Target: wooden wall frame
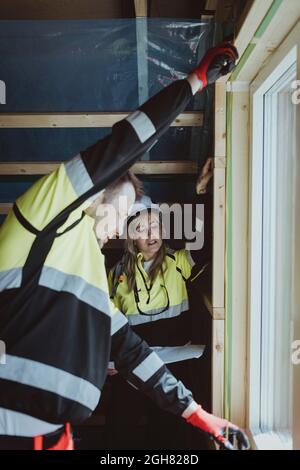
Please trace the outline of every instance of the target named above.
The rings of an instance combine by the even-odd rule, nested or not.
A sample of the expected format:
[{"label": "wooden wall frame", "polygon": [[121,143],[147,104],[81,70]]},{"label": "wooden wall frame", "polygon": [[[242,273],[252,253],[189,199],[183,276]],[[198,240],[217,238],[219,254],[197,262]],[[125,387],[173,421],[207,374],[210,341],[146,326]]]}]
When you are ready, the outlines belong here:
[{"label": "wooden wall frame", "polygon": [[[193,161],[184,160],[180,161],[140,161],[134,164],[132,168],[134,173],[140,176],[179,175],[187,175],[196,176],[199,171],[198,164]],[[28,176],[43,175],[55,170],[61,162],[13,162],[15,163],[7,162],[0,162],[0,176]],[[12,202],[0,203],[0,214],[7,214],[12,206]]]},{"label": "wooden wall frame", "polygon": [[225,326],[225,205],[226,183],[226,84],[224,80],[215,84],[215,126],[214,165],[214,191],[213,214],[213,264],[212,287],[211,312],[213,317],[212,324],[212,409],[213,413],[219,416],[224,416],[224,352],[225,340],[224,336]]},{"label": "wooden wall frame", "polygon": [[[296,0],[267,0],[263,2],[254,0],[248,15],[240,29],[236,42],[241,57],[238,65],[227,83],[227,104],[229,108],[227,114],[227,173],[226,218],[227,222],[226,239],[225,313],[225,386],[224,395],[226,416],[241,426],[248,428],[248,346],[247,342],[249,310],[248,309],[249,283],[248,261],[249,257],[248,248],[249,181],[251,175],[250,166],[251,157],[250,150],[250,87],[257,85],[268,61],[277,54],[277,49],[283,42],[300,18],[300,3]],[[300,441],[300,432],[298,428],[298,445]],[[298,318],[298,332],[300,322]],[[293,293],[295,297],[300,294]]]},{"label": "wooden wall frame", "polygon": [[[138,175],[194,175],[198,174],[198,164],[194,161],[183,160],[177,161],[155,161],[140,161],[135,163],[132,167],[133,172]],[[43,175],[55,170],[61,162],[29,162],[0,162],[0,176],[15,175]]]},{"label": "wooden wall frame", "polygon": [[[127,112],[98,112],[93,113],[0,113],[0,128],[85,128],[89,127],[110,128],[117,122],[127,117],[131,113]],[[182,113],[177,117],[171,125],[173,127],[201,127],[203,124],[203,119],[204,115],[202,111],[191,111]]]},{"label": "wooden wall frame", "polygon": [[[223,414],[242,426],[247,426],[247,417],[245,411],[247,407],[247,387],[246,383],[247,369],[247,239],[248,220],[244,217],[248,212],[249,152],[249,88],[250,84],[264,64],[298,20],[300,4],[297,0],[253,0],[243,24],[239,24],[239,29],[235,44],[240,54],[239,63],[232,75],[218,81],[216,85],[215,114],[215,169],[219,158],[224,164],[225,178],[224,191],[222,195],[224,176],[221,171],[215,170],[214,209],[213,290],[212,309],[224,309],[223,320],[213,320],[213,338],[217,338],[221,330],[218,321],[224,321],[224,341],[223,358],[226,365],[221,367],[219,341],[213,344],[213,413]],[[225,270],[222,263],[218,265],[218,259],[225,259]],[[223,386],[215,386],[221,379]],[[224,202],[224,212],[220,209]]]}]

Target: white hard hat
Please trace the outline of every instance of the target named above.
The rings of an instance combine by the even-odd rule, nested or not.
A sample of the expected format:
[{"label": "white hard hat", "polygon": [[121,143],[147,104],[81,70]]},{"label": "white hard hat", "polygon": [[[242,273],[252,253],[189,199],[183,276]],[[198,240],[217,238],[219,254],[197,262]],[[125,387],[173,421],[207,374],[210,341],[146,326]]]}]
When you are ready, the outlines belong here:
[{"label": "white hard hat", "polygon": [[136,217],[142,212],[145,211],[155,211],[159,213],[161,213],[161,211],[159,205],[152,202],[151,198],[147,196],[142,196],[142,198],[141,198],[134,203],[129,213],[127,220],[127,225]]}]

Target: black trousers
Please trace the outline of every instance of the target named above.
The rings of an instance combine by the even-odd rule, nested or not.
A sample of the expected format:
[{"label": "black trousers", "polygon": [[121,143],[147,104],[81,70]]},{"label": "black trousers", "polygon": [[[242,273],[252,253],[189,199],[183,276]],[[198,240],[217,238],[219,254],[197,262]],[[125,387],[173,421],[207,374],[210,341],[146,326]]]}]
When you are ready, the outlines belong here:
[{"label": "black trousers", "polygon": [[[0,450],[34,450],[34,439],[31,437],[26,437],[6,436],[0,435]],[[65,427],[62,427],[57,430],[51,433],[43,435],[43,448],[47,449],[55,445],[59,440],[65,432]]]}]

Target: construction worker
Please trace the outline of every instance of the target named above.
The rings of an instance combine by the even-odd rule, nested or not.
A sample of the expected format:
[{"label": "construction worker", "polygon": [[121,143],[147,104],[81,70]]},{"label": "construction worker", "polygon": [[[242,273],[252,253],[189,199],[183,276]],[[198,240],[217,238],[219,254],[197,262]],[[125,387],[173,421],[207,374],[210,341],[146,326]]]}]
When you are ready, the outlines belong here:
[{"label": "construction worker", "polygon": [[0,364],[0,445],[2,449],[73,449],[70,425],[81,422],[90,416],[100,399],[110,353],[119,373],[166,410],[176,414],[230,448],[230,443],[225,435],[226,428],[236,433],[242,446],[247,445],[246,438],[238,428],[224,420],[206,413],[194,400],[190,391],[170,373],[161,359],[130,329],[126,317],[113,309],[110,302],[103,256],[98,247],[94,231],[94,219],[84,211],[93,204],[109,207],[111,211],[118,205],[116,216],[106,231],[106,225],[97,220],[97,232],[103,243],[117,232],[128,214],[125,204],[117,205],[120,199],[132,205],[137,195],[131,176],[125,172],[145,153],[169,127],[172,122],[186,107],[193,95],[232,69],[238,56],[234,46],[226,45],[209,50],[200,64],[185,80],[176,81],[141,106],[139,110],[113,126],[112,133],[71,160],[59,166],[57,170],[39,180],[23,195],[17,199],[1,228],[0,237],[1,248],[0,269],[0,338],[6,345],[5,364]]},{"label": "construction worker", "polygon": [[[206,193],[206,187],[213,173],[212,158],[208,159],[196,184],[197,204],[205,204],[205,243],[194,250],[183,249],[174,251],[169,248],[164,239],[167,233],[163,224],[163,215],[159,206],[145,196],[131,208],[127,223],[125,250],[123,257],[111,270],[108,277],[111,297],[115,305],[126,317],[133,330],[161,355],[167,362],[171,372],[194,392],[193,376],[199,373],[198,361],[194,358],[202,355],[201,347],[194,344],[195,340],[199,343],[199,333],[203,326],[201,320],[201,310],[197,309],[197,318],[192,319],[196,312],[189,311],[189,305],[187,283],[197,279],[200,289],[202,277],[209,268],[208,264],[211,258],[211,243],[212,237],[208,205],[210,198]],[[194,441],[194,449],[207,445],[191,427],[155,406],[147,397],[142,396],[113,369],[112,364],[107,373],[112,376],[109,380],[111,398],[111,405],[107,407],[106,416],[110,428],[111,446],[116,449],[129,449],[133,447],[163,449],[177,449],[190,448]],[[139,426],[139,433],[134,432],[132,421],[133,414],[136,418],[133,423],[144,422],[144,426]],[[204,231],[200,220],[194,227]],[[132,406],[122,407],[123,400]]]}]

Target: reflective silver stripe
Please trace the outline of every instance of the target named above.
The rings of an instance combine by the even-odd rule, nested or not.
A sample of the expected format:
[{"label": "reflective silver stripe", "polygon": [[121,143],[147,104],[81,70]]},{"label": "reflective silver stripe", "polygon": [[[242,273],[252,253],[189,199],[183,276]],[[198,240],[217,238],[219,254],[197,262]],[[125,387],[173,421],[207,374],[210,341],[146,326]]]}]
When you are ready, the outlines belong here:
[{"label": "reflective silver stripe", "polygon": [[90,284],[79,276],[68,274],[51,267],[44,266],[39,280],[39,285],[61,292],[62,291],[70,293],[74,295],[79,299],[104,313],[111,316],[110,307],[110,302],[108,294],[102,290]]},{"label": "reflective silver stripe", "polygon": [[137,135],[141,143],[143,143],[154,134],[155,134],[156,130],[152,122],[149,118],[144,112],[140,111],[136,111],[130,115],[126,118],[129,123],[131,124]]},{"label": "reflective silver stripe", "polygon": [[187,419],[198,409],[199,405],[194,401],[192,401],[182,414],[181,416],[185,419]]},{"label": "reflective silver stripe", "polygon": [[186,249],[187,258],[189,263],[192,269],[194,267],[196,263],[194,261],[191,254],[190,250]]},{"label": "reflective silver stripe", "polygon": [[147,150],[148,153],[158,142],[158,139],[154,141]]},{"label": "reflective silver stripe", "polygon": [[22,268],[13,268],[8,270],[0,272],[0,291],[7,289],[17,288],[21,286],[22,276]]},{"label": "reflective silver stripe", "polygon": [[191,391],[188,390],[181,381],[176,379],[174,375],[173,375],[169,372],[165,371],[159,380],[159,384],[164,395],[168,395],[168,394],[173,392],[174,389],[178,390],[177,391],[178,402],[180,403],[182,401],[188,399],[192,400],[192,395]]},{"label": "reflective silver stripe", "polygon": [[0,378],[12,381],[54,393],[61,396],[79,403],[92,410],[94,410],[100,398],[100,390],[96,388],[93,384],[81,378],[52,366],[28,359],[10,355],[6,355],[6,365],[0,365]]},{"label": "reflective silver stripe", "polygon": [[136,390],[139,390],[137,386],[133,384],[129,381],[127,379],[127,383]]},{"label": "reflective silver stripe", "polygon": [[111,323],[111,336],[115,334],[118,331],[125,325],[129,322],[128,321],[124,314],[123,314],[119,311],[112,316]]},{"label": "reflective silver stripe", "polygon": [[63,426],[63,424],[56,425],[41,420],[33,417],[29,415],[14,411],[8,409],[0,408],[0,435],[2,435],[32,437],[46,434],[51,433],[57,430]]},{"label": "reflective silver stripe", "polygon": [[147,311],[147,315],[142,315],[138,313],[132,314],[127,315],[128,322],[132,326],[148,323],[159,320],[164,319],[169,319],[174,318],[178,316],[185,311],[189,310],[189,303],[187,298],[182,303],[171,307],[163,313],[155,315],[158,312],[162,310],[162,308],[159,308]]},{"label": "reflective silver stripe", "polygon": [[93,187],[94,185],[86,168],[83,162],[80,154],[64,164],[66,172],[75,192],[79,198],[80,196]]},{"label": "reflective silver stripe", "polygon": [[188,81],[191,87],[192,93],[194,95],[203,88],[203,83],[198,77],[196,73],[192,73],[187,77],[187,81]]},{"label": "reflective silver stripe", "polygon": [[157,354],[153,352],[145,359],[133,370],[133,374],[135,375],[144,382],[145,382],[151,378],[164,364],[164,362],[159,358]]}]

